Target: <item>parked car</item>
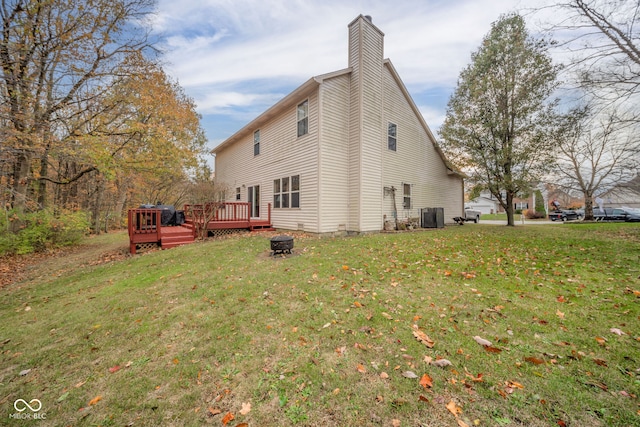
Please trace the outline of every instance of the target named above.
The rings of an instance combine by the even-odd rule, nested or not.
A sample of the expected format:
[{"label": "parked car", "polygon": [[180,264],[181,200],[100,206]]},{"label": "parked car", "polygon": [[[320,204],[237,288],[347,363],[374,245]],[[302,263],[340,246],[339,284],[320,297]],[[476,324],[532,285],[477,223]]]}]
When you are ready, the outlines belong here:
[{"label": "parked car", "polygon": [[469,209],[465,209],[465,221],[474,221],[472,222],[477,223],[480,221],[480,217],[482,213],[480,211]]},{"label": "parked car", "polygon": [[594,210],[594,220],[599,221],[606,221],[629,222],[640,222],[640,209],[624,208],[606,208],[603,210]]},{"label": "parked car", "polygon": [[560,209],[550,212],[548,216],[551,221],[558,221],[558,220],[562,221],[577,220],[581,218],[578,212],[571,210],[567,210]]}]

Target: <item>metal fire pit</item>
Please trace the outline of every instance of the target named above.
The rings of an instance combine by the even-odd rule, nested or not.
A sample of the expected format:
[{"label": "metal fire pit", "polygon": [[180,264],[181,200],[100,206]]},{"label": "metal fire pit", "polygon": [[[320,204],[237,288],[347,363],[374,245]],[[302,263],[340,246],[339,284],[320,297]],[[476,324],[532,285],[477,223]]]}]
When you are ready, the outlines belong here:
[{"label": "metal fire pit", "polygon": [[282,254],[286,253],[291,254],[292,252],[294,241],[293,237],[284,235],[279,235],[281,236],[276,236],[270,239],[271,249],[273,251],[273,255]]}]

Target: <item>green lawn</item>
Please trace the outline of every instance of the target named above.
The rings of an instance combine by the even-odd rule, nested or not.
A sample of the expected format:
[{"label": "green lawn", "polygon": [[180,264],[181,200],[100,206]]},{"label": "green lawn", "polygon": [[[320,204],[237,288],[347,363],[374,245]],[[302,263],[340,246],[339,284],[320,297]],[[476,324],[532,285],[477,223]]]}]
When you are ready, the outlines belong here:
[{"label": "green lawn", "polygon": [[[74,267],[60,258],[47,267],[47,273],[0,290],[0,393],[2,425],[72,426],[290,426],[620,426],[640,425],[640,224],[566,224],[555,226],[531,225],[509,227],[481,224],[400,234],[378,234],[346,238],[318,238],[296,233],[294,256],[270,257],[268,234],[243,235],[109,261],[76,263]],[[15,406],[17,399],[41,401],[40,420],[20,420]],[[101,243],[99,238],[89,241],[93,248]],[[123,251],[128,243],[122,234]]]}]

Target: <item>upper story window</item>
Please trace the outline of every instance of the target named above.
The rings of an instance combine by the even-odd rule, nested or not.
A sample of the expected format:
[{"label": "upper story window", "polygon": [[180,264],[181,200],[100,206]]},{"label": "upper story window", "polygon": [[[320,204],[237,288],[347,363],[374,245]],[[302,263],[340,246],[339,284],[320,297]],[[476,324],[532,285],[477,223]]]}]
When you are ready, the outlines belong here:
[{"label": "upper story window", "polygon": [[388,149],[394,151],[396,151],[397,147],[397,125],[392,123],[388,123]]},{"label": "upper story window", "polygon": [[260,130],[256,130],[254,133],[254,156],[256,156],[260,154]]},{"label": "upper story window", "polygon": [[235,199],[238,201],[242,200],[241,199],[241,189],[240,187],[236,187],[236,192]]},{"label": "upper story window", "polygon": [[308,100],[306,100],[297,106],[297,136],[299,137],[308,134]]}]

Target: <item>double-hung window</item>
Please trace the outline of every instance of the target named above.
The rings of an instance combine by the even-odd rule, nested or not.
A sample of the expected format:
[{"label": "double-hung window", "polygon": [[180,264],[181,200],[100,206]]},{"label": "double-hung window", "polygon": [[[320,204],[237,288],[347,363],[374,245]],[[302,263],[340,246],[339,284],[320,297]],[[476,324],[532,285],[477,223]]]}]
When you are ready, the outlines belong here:
[{"label": "double-hung window", "polygon": [[388,149],[392,151],[397,151],[397,125],[392,123],[388,123]]},{"label": "double-hung window", "polygon": [[403,186],[403,205],[404,209],[410,209],[412,208],[411,199],[411,184],[404,183]]},{"label": "double-hung window", "polygon": [[300,137],[304,135],[308,134],[308,100],[306,100],[297,106],[297,136]]},{"label": "double-hung window", "polygon": [[273,208],[300,208],[300,175],[293,175],[295,176],[285,177],[274,180],[274,195]]},{"label": "double-hung window", "polygon": [[260,154],[260,130],[256,130],[254,133],[254,156],[256,156]]},{"label": "double-hung window", "polygon": [[240,187],[236,187],[236,193],[235,197],[236,201],[240,201],[241,199],[241,189]]}]

